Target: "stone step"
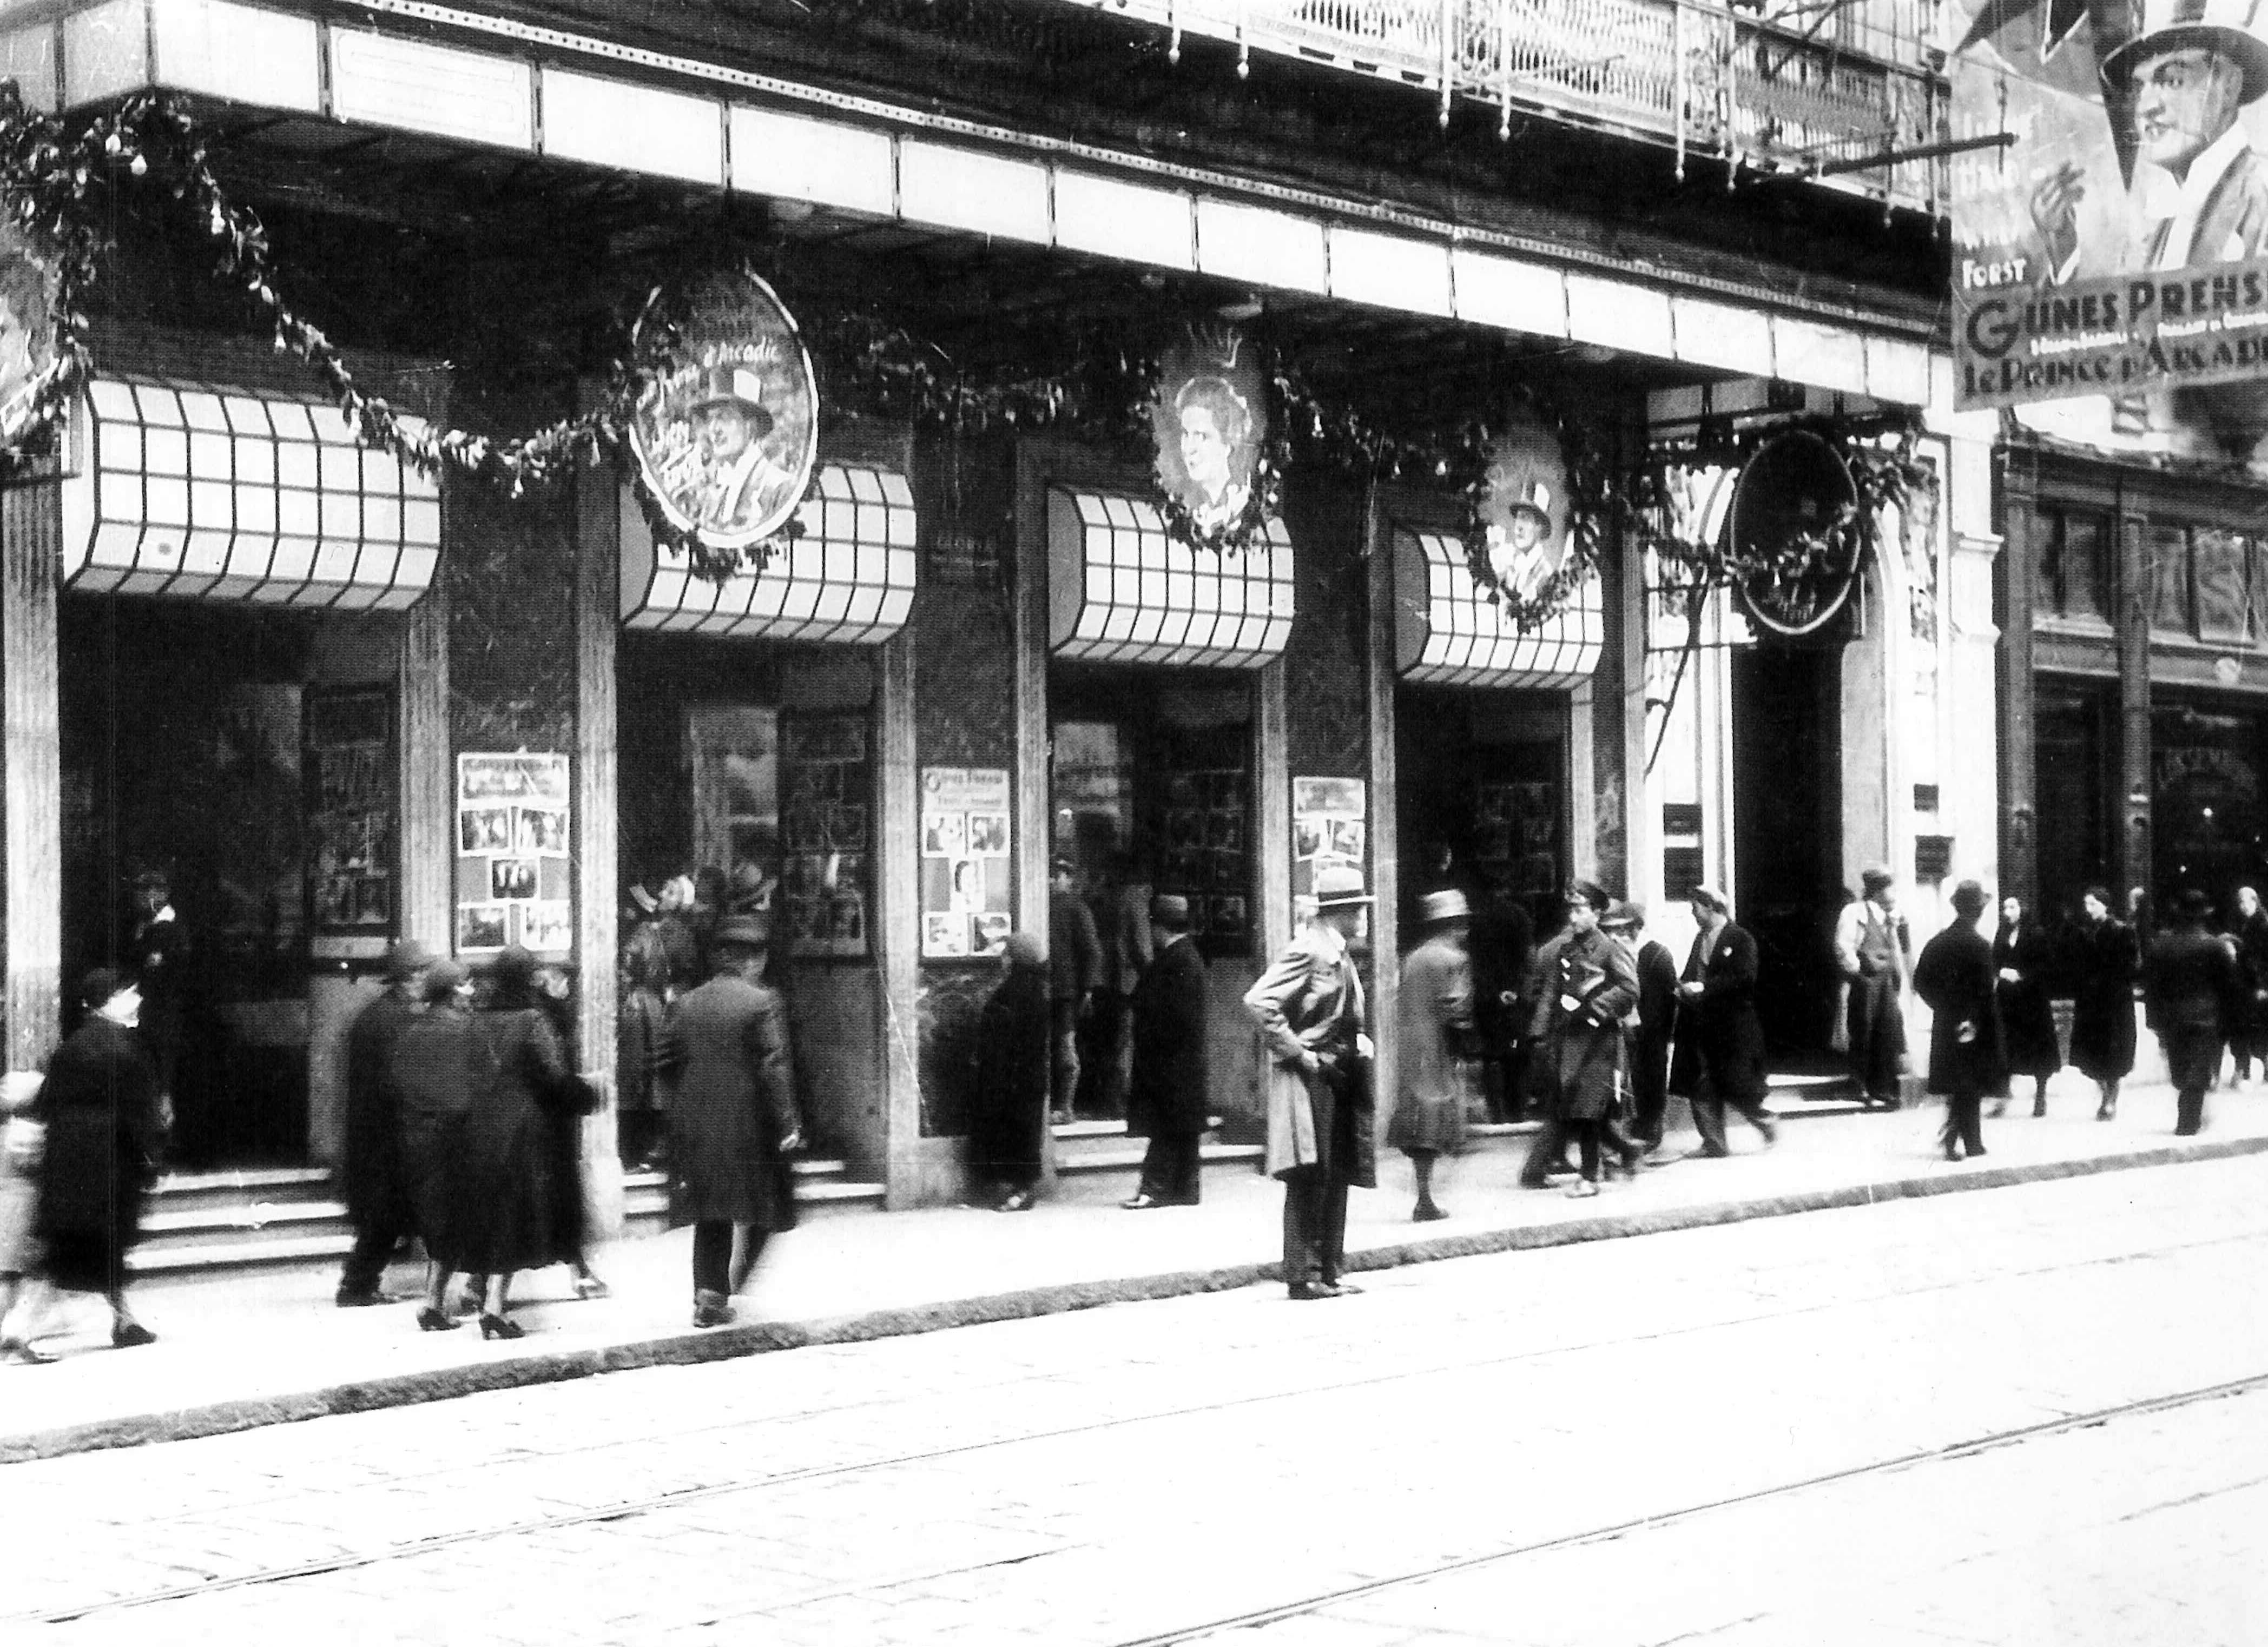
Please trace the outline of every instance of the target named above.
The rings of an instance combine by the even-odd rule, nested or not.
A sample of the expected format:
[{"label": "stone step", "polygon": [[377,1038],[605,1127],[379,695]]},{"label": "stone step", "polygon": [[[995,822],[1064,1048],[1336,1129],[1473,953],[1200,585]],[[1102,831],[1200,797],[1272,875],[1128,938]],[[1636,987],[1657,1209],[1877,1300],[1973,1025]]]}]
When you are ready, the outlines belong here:
[{"label": "stone step", "polygon": [[150,1192],[149,1205],[152,1210],[180,1211],[243,1205],[256,1202],[325,1202],[336,1198],[331,1170],[319,1165],[169,1172],[159,1178]]},{"label": "stone step", "polygon": [[[801,1160],[791,1165],[796,1178],[796,1202],[799,1215],[806,1220],[884,1210],[887,1195],[886,1184],[849,1180],[846,1163],[837,1160]],[[626,1173],[624,1183],[624,1233],[638,1235],[656,1233],[667,1227],[669,1206],[666,1174],[657,1170]]]}]

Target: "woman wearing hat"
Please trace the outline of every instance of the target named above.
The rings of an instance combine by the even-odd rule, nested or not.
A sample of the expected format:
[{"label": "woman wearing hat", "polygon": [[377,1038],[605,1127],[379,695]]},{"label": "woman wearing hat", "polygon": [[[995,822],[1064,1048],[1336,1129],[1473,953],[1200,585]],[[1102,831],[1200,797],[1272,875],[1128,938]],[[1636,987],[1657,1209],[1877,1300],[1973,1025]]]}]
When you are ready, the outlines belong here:
[{"label": "woman wearing hat", "polygon": [[83,982],[79,997],[87,1015],[79,1028],[55,1052],[32,1114],[45,1128],[45,1151],[34,1233],[45,1246],[48,1280],[61,1290],[102,1293],[111,1307],[113,1346],[133,1347],[155,1342],[155,1335],[134,1319],[124,1299],[127,1256],[137,1240],[144,1196],[153,1173],[164,1132],[158,1077],[137,1032],[142,995],[134,982],[107,968],[96,968]]},{"label": "woman wearing hat", "polygon": [[790,1155],[801,1145],[801,1128],[793,1098],[785,1009],[779,995],[762,982],[770,939],[769,925],[754,916],[733,916],[721,923],[712,938],[716,975],[680,1000],[666,1033],[659,1070],[668,1085],[672,1224],[693,1224],[694,1325],[705,1328],[733,1320],[731,1298],[745,1283],[770,1234],[794,1228],[797,1215]]},{"label": "woman wearing hat", "polygon": [[1363,931],[1371,899],[1363,893],[1360,873],[1350,866],[1330,865],[1316,871],[1313,890],[1317,910],[1314,924],[1294,938],[1242,999],[1270,1054],[1265,1170],[1285,1183],[1284,1271],[1292,1298],[1328,1299],[1359,1290],[1342,1282],[1347,1192],[1351,1187],[1375,1187],[1373,1113],[1366,999],[1347,945]]},{"label": "woman wearing hat", "polygon": [[[1596,1195],[1602,1168],[1602,1148],[1623,1099],[1624,1085],[1623,1019],[1636,1006],[1639,984],[1630,952],[1600,930],[1599,922],[1613,902],[1602,886],[1580,879],[1569,888],[1566,927],[1540,952],[1535,967],[1529,1036],[1538,1045],[1529,1074],[1550,1114],[1580,1146],[1580,1178],[1567,1189],[1572,1196]],[[1619,1142],[1626,1167],[1634,1168],[1643,1151],[1626,1138]]]},{"label": "woman wearing hat", "polygon": [[1988,901],[1980,884],[1963,879],[1949,896],[1955,918],[1926,944],[1914,968],[1914,989],[1933,1012],[1927,1089],[1947,1098],[1947,1117],[1940,1140],[1949,1162],[1984,1155],[1980,1120],[1983,1095],[2005,1090],[2007,1076],[1992,947],[1976,928]]},{"label": "woman wearing hat", "polygon": [[1474,976],[1466,943],[1471,912],[1464,893],[1451,889],[1425,894],[1420,904],[1421,940],[1403,960],[1399,976],[1398,1040],[1400,1061],[1399,1089],[1385,1141],[1410,1157],[1416,1179],[1415,1222],[1438,1221],[1449,1216],[1432,1199],[1432,1174],[1439,1155],[1460,1153],[1464,1144],[1467,1108],[1476,1092],[1464,1050],[1474,1026]]}]

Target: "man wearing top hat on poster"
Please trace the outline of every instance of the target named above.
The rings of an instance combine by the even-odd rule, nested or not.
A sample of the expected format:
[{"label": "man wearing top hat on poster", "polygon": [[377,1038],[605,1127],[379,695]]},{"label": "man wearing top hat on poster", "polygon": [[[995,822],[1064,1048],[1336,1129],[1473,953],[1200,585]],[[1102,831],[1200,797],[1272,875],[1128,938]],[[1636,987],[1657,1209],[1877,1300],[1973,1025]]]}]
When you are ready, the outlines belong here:
[{"label": "man wearing top hat on poster", "polygon": [[1366,998],[1348,945],[1364,930],[1369,903],[1359,870],[1336,864],[1316,871],[1313,889],[1317,911],[1242,999],[1261,1032],[1270,1059],[1266,1171],[1285,1184],[1284,1275],[1292,1298],[1303,1301],[1336,1298],[1359,1290],[1341,1281],[1348,1189],[1375,1187],[1375,1141]]},{"label": "man wearing top hat on poster", "polygon": [[700,500],[700,526],[729,535],[752,533],[791,502],[795,477],[771,461],[761,444],[774,428],[774,419],[762,404],[763,385],[761,375],[743,365],[719,364],[708,370],[703,398],[692,408],[710,454],[711,479]]},{"label": "man wearing top hat on poster", "polygon": [[1554,530],[1549,510],[1550,489],[1536,481],[1508,509],[1508,524],[1500,537],[1497,527],[1490,527],[1490,558],[1501,586],[1522,601],[1532,601],[1558,566],[1552,548]]}]

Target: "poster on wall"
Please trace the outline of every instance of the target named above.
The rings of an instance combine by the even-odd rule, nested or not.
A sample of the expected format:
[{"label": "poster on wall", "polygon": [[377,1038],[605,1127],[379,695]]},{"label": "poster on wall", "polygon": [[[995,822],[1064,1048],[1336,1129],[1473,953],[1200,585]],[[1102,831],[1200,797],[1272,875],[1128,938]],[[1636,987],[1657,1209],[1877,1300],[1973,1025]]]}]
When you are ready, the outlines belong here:
[{"label": "poster on wall", "polygon": [[868,721],[864,712],[845,713],[783,713],[780,719],[782,893],[792,954],[804,958],[861,959],[871,953],[872,771]]},{"label": "poster on wall", "polygon": [[1954,159],[1952,289],[1958,404],[1963,408],[2015,406],[2019,421],[2043,433],[2107,451],[2178,457],[2268,471],[2268,190],[2255,149],[2268,137],[2268,49],[2249,0],[2148,0],[2139,5],[2077,7],[2062,0],[1954,0],[1958,49],[1951,68],[1953,137],[1977,144]]},{"label": "poster on wall", "polygon": [[565,959],[573,947],[570,810],[570,757],[563,754],[460,754],[457,764],[457,844],[455,948],[459,954],[482,954],[515,944],[542,956]]},{"label": "poster on wall", "polygon": [[939,959],[996,954],[1012,929],[1013,874],[1010,775],[1005,768],[923,768],[919,826],[923,956]]},{"label": "poster on wall", "polygon": [[1211,956],[1234,955],[1248,950],[1252,924],[1248,895],[1253,884],[1248,774],[1241,766],[1219,766],[1199,755],[1202,764],[1161,765],[1160,771],[1165,802],[1158,827],[1161,846],[1154,883],[1159,893],[1182,895],[1189,899],[1192,931]]},{"label": "poster on wall", "polygon": [[380,958],[397,930],[398,762],[396,756],[394,694],[387,688],[309,688],[305,695],[303,770],[307,787],[307,894],[312,918],[311,952],[317,960],[372,960]]}]

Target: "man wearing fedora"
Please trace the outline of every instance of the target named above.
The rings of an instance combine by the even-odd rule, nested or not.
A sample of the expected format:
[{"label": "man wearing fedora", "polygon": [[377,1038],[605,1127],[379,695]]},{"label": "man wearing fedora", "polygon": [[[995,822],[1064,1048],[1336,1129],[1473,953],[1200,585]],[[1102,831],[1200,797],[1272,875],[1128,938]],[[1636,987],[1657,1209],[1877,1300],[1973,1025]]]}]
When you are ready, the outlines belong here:
[{"label": "man wearing fedora", "polygon": [[1149,903],[1147,922],[1155,948],[1130,996],[1132,1070],[1127,1100],[1127,1133],[1149,1139],[1136,1195],[1121,1204],[1128,1210],[1197,1203],[1200,1198],[1201,1141],[1209,1120],[1209,1062],[1207,1042],[1205,967],[1190,930],[1190,909],[1186,896],[1158,893]]},{"label": "man wearing fedora", "polygon": [[1902,1003],[1910,976],[1911,939],[1906,921],[1896,913],[1893,874],[1887,866],[1874,865],[1862,871],[1862,897],[1840,911],[1833,943],[1847,998],[1843,1015],[1852,1080],[1867,1107],[1896,1109],[1901,1102],[1900,1080],[1908,1055]]},{"label": "man wearing fedora", "polygon": [[708,369],[703,398],[692,408],[710,455],[711,478],[701,500],[700,526],[729,535],[754,532],[792,501],[793,476],[770,460],[761,444],[775,426],[773,418],[762,404],[762,379],[745,365],[720,364]]},{"label": "man wearing fedora", "polygon": [[1303,1301],[1335,1298],[1359,1290],[1342,1281],[1347,1195],[1350,1187],[1375,1187],[1373,1107],[1365,993],[1348,947],[1364,930],[1369,903],[1359,870],[1336,864],[1316,871],[1313,890],[1317,910],[1313,923],[1297,935],[1242,998],[1270,1055],[1265,1169],[1285,1184],[1284,1275],[1292,1298]]},{"label": "man wearing fedora", "polygon": [[1448,1216],[1432,1196],[1433,1169],[1440,1155],[1460,1153],[1465,1141],[1466,1111],[1476,1090],[1468,1054],[1474,1026],[1474,982],[1467,943],[1471,912],[1464,892],[1447,889],[1424,894],[1419,905],[1420,941],[1403,961],[1398,987],[1399,1086],[1385,1142],[1410,1157],[1417,1182],[1413,1222],[1434,1222]]}]

